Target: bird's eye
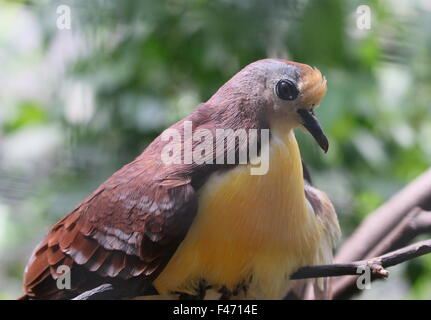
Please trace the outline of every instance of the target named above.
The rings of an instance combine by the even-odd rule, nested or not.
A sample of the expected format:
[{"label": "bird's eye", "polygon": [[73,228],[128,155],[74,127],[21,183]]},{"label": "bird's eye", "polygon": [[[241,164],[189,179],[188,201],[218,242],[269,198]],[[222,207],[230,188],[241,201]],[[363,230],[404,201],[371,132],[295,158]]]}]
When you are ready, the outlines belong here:
[{"label": "bird's eye", "polygon": [[284,100],[294,100],[298,97],[299,91],[293,82],[289,80],[280,80],[276,85],[276,93],[278,97]]}]

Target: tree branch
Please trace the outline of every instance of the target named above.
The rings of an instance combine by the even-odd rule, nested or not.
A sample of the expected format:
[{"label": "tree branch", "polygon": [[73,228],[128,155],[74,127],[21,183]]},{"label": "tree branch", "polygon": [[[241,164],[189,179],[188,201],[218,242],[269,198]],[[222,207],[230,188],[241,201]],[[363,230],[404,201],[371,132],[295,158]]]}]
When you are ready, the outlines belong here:
[{"label": "tree branch", "polygon": [[[397,249],[407,244],[418,235],[431,231],[431,214],[428,212],[424,212],[419,209],[411,210],[417,206],[425,208],[429,208],[431,204],[431,169],[429,169],[413,181],[367,217],[355,231],[351,237],[343,244],[335,258],[335,262],[358,260],[363,260],[375,256],[381,255],[391,250]],[[357,291],[355,277],[331,278],[334,299],[335,298],[341,298],[345,299],[350,297]]]},{"label": "tree branch", "polygon": [[[417,207],[408,213],[390,233],[379,242],[373,250],[371,250],[365,258],[378,256],[390,251],[395,250],[408,244],[416,237],[422,234],[431,232],[431,212],[423,210]],[[348,299],[358,291],[356,284],[356,277],[352,276],[353,277],[334,278],[332,287],[334,299]]]},{"label": "tree branch", "polygon": [[416,236],[426,233],[431,232],[431,212],[423,210],[418,207],[413,208],[400,222],[374,249],[370,251],[369,256],[374,256],[383,254],[389,251],[395,250],[404,246],[411,242]]},{"label": "tree branch", "polygon": [[382,240],[389,233],[395,228],[410,210],[427,202],[431,197],[431,169],[429,169],[421,175],[396,194],[375,211],[368,216],[355,231],[351,237],[345,241],[335,258],[335,262],[358,260],[363,259],[369,256],[370,251],[374,249]]}]

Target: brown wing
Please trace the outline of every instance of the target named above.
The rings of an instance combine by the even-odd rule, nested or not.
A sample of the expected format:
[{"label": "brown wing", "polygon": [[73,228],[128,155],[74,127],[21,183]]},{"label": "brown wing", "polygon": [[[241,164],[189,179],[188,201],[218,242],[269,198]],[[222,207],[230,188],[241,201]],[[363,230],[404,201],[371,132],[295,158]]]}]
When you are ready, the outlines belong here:
[{"label": "brown wing", "polygon": [[[26,268],[24,279],[25,298],[48,299],[68,299],[104,283],[112,283],[131,291],[125,296],[141,294],[148,290],[151,282],[161,271],[184,237],[197,211],[197,198],[188,178],[168,177],[156,162],[147,154],[146,158],[142,156],[119,171],[98,188],[91,196],[84,201],[72,212],[52,227],[47,236],[35,250]],[[56,281],[62,273],[57,271],[60,265],[68,266],[71,271],[71,288],[59,290]]]},{"label": "brown wing", "polygon": [[[47,236],[35,250],[25,271],[24,284],[25,294],[23,298],[64,299],[74,297],[87,290],[95,288],[102,284],[108,283],[127,290],[122,296],[136,296],[144,294],[150,289],[151,282],[162,270],[181,242],[190,226],[197,211],[197,196],[195,191],[201,187],[211,173],[235,166],[235,164],[207,165],[178,165],[164,166],[161,162],[160,156],[164,143],[159,136],[135,161],[127,165],[112,176],[72,212],[52,228]],[[184,138],[183,123],[187,119],[193,122],[193,130],[205,128],[213,131],[217,128],[230,129],[252,129],[269,128],[257,110],[253,113],[238,111],[243,109],[243,103],[250,103],[246,99],[230,100],[214,100],[202,105],[186,118],[170,127],[178,130]],[[71,268],[71,290],[58,290],[56,282],[60,275],[56,270],[61,264]],[[237,160],[239,150],[250,144],[235,142],[234,146],[230,145],[224,149],[225,155],[233,148]],[[258,148],[260,148],[260,138],[258,137]]]}]

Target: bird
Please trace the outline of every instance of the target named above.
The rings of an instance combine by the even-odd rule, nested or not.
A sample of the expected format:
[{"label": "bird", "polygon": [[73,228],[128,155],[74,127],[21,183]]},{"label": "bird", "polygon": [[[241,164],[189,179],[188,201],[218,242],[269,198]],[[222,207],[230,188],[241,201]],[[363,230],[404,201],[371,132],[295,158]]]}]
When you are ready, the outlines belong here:
[{"label": "bird", "polygon": [[[144,297],[191,299],[206,299],[213,295],[218,299],[283,299],[293,286],[289,276],[302,266],[331,263],[340,230],[334,206],[326,194],[312,185],[308,171],[303,163],[295,134],[296,128],[308,132],[326,153],[330,144],[314,112],[327,92],[327,80],[316,67],[282,59],[266,58],[248,64],[223,85],[205,102],[200,104],[187,116],[162,132],[137,158],[117,171],[68,214],[53,226],[34,250],[25,268],[23,284],[24,294],[20,299],[73,299],[98,286],[109,284],[112,289],[109,299]],[[242,131],[253,134],[234,136],[234,143],[229,144],[216,134],[218,130]],[[58,267],[68,267],[71,282],[69,288],[59,288],[57,281],[63,274]],[[267,154],[266,171],[252,175],[257,157]],[[206,145],[216,144],[221,152],[197,147],[206,134],[210,135]],[[190,147],[193,155],[204,155],[187,161],[186,149]],[[165,139],[169,132],[177,132],[178,141]],[[254,145],[258,152],[253,156],[245,150]],[[200,133],[198,138],[185,135],[190,127],[192,135]],[[229,152],[235,156],[233,161],[227,161]],[[247,155],[240,161],[240,154]],[[174,152],[178,156],[169,158]]]}]

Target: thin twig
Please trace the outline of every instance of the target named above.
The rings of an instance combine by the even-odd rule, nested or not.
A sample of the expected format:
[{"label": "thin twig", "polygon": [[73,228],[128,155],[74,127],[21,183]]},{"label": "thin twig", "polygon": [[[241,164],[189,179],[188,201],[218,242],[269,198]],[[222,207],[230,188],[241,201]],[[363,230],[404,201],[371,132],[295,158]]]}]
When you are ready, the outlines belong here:
[{"label": "thin twig", "polygon": [[104,284],[90,290],[86,291],[83,293],[72,299],[73,300],[104,300],[111,299],[111,297],[110,296],[114,289],[112,285],[110,284]]},{"label": "thin twig", "polygon": [[[371,272],[375,277],[382,278],[386,278],[389,273],[385,268],[393,266],[431,252],[431,239],[419,242],[375,258],[347,263],[340,263],[328,265],[322,265],[303,267],[291,275],[291,279],[304,279],[311,278],[330,277],[348,275],[358,275],[359,268],[369,267]],[[113,287],[109,284],[105,284],[96,288],[89,290],[74,298],[73,300],[88,300],[114,298],[112,295]]]},{"label": "thin twig", "polygon": [[388,272],[384,269],[426,254],[431,252],[431,239],[419,242],[386,254],[381,256],[369,259],[345,263],[339,263],[327,265],[310,266],[301,268],[298,271],[291,275],[291,279],[300,279],[326,277],[349,275],[358,275],[358,268],[369,267],[372,273],[377,277],[384,278],[388,276]]}]

